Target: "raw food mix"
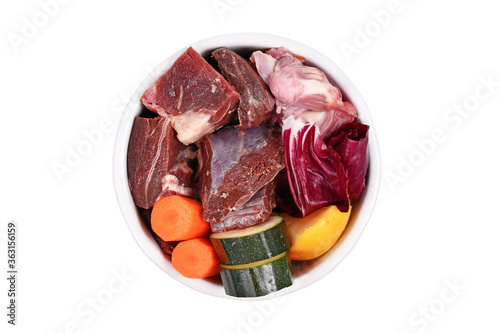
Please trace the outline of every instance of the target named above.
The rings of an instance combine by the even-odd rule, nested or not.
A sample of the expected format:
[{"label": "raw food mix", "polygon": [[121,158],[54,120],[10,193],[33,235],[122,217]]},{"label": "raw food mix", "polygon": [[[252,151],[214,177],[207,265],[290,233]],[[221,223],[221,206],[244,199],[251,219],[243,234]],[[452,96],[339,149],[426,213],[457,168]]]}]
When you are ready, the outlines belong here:
[{"label": "raw food mix", "polygon": [[157,81],[143,93],[141,101],[147,110],[134,120],[128,151],[128,178],[132,196],[146,223],[163,252],[171,259],[174,268],[186,278],[205,278],[220,274],[226,294],[238,297],[259,297],[285,288],[293,284],[292,260],[310,260],[322,255],[335,244],[348,222],[353,203],[358,200],[364,189],[369,160],[368,143],[368,126],[357,122],[357,113],[353,104],[343,99],[341,90],[332,84],[320,69],[306,65],[304,58],[283,47],[254,51],[248,59],[228,48],[220,48],[213,51],[210,59],[206,59],[190,46]]}]

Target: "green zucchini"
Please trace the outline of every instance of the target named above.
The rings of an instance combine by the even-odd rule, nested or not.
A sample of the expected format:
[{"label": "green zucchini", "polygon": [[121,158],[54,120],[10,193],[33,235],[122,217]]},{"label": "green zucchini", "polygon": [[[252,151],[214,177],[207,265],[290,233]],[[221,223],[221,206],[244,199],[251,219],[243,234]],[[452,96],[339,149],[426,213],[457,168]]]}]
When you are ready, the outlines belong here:
[{"label": "green zucchini", "polygon": [[266,295],[292,285],[293,281],[291,266],[291,260],[288,252],[284,252],[276,257],[248,264],[240,265],[220,265],[223,285],[226,294],[231,296],[242,297],[257,297]]},{"label": "green zucchini", "polygon": [[290,246],[290,242],[287,236],[283,217],[275,215],[271,215],[265,222],[251,227],[212,234],[209,236],[222,265],[238,265],[252,263],[274,257],[289,250]]}]

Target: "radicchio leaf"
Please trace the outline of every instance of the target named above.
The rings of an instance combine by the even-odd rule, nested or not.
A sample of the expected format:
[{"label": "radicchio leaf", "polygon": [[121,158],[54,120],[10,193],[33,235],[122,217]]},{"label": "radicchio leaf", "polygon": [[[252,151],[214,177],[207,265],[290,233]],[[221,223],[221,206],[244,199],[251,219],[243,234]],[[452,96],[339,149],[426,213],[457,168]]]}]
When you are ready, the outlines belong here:
[{"label": "radicchio leaf", "polygon": [[341,157],[348,179],[348,191],[351,202],[357,201],[365,188],[365,180],[369,162],[369,156],[367,147],[368,143],[368,138],[367,133],[370,126],[359,123],[349,123],[342,126],[335,135],[328,139],[328,145],[334,149]]},{"label": "radicchio leaf", "polygon": [[276,203],[279,208],[284,211],[291,216],[300,217],[301,213],[299,209],[295,203],[293,196],[291,192],[287,174],[287,168],[285,168],[280,171],[276,177]]},{"label": "radicchio leaf", "polygon": [[294,203],[297,209],[294,208],[289,197],[279,197],[287,193],[280,190],[278,185],[278,206],[292,216],[303,217],[326,205],[337,205],[340,211],[347,212],[350,204],[347,190],[348,186],[348,180],[339,154],[325,144],[315,124],[306,124],[303,120],[288,116],[283,123],[283,142],[285,155],[286,173],[291,194]]}]

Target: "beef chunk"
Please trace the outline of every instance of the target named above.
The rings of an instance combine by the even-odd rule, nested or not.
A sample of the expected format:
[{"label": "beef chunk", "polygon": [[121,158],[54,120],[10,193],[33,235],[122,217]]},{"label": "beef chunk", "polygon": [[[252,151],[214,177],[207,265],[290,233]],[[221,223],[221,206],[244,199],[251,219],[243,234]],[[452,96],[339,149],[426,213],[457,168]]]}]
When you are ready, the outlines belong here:
[{"label": "beef chunk", "polygon": [[162,178],[162,187],[163,191],[161,197],[174,194],[179,194],[187,197],[196,198],[197,196],[197,190],[195,184],[196,172],[198,166],[197,153],[197,149],[196,145],[192,144],[188,146],[184,146],[184,149],[180,151],[177,157],[177,163],[170,170],[167,175]]},{"label": "beef chunk", "polygon": [[222,48],[217,50],[212,53],[212,57],[216,59],[220,69],[229,82],[236,90],[240,95],[240,101],[238,109],[238,115],[240,124],[236,127],[246,129],[268,123],[273,112],[275,101],[266,84],[254,68],[252,63],[234,52],[230,50]]},{"label": "beef chunk", "polygon": [[167,242],[163,241],[160,237],[155,234],[153,236],[158,245],[159,245],[162,252],[169,256],[171,256],[174,249],[179,243],[179,241],[171,241]]},{"label": "beef chunk", "polygon": [[284,156],[280,129],[269,126],[260,126],[244,130],[233,127],[227,127],[216,133],[205,136],[199,144],[199,161],[200,165],[199,180],[199,193],[203,208],[203,218],[207,221],[213,223],[221,223],[230,213],[238,210],[253,197],[258,190],[273,180],[278,172],[284,168]]},{"label": "beef chunk", "polygon": [[137,206],[146,209],[151,208],[158,198],[166,194],[178,194],[190,197],[194,195],[192,180],[193,170],[188,163],[194,162],[196,152],[193,147],[187,147],[177,140],[175,133],[171,125],[170,119],[164,117],[148,118],[135,118],[128,149],[127,166],[129,184],[134,201]]},{"label": "beef chunk", "polygon": [[212,232],[220,232],[235,229],[240,229],[249,227],[265,221],[270,215],[274,207],[276,206],[275,181],[272,181],[264,186],[254,194],[252,198],[248,201],[239,209],[229,213],[227,217],[220,223],[211,223],[211,228]]},{"label": "beef chunk", "polygon": [[149,109],[163,116],[169,116],[172,120],[172,125],[176,131],[179,140],[186,145],[197,141],[205,135],[214,131],[229,123],[232,119],[239,100],[239,95],[223,76],[219,73],[198,53],[191,46],[177,59],[169,70],[147,89],[141,98],[141,102]]}]

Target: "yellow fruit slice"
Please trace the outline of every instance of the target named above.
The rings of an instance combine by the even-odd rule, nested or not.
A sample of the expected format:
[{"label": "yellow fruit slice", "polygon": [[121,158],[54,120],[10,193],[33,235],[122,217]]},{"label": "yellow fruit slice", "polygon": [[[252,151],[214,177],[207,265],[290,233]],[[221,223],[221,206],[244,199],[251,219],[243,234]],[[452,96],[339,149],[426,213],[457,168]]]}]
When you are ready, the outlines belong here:
[{"label": "yellow fruit slice", "polygon": [[303,218],[298,218],[292,217],[286,214],[283,215],[285,222],[288,236],[291,242],[290,256],[292,260],[308,260],[316,258],[324,254],[338,241],[348,222],[351,211],[351,206],[348,212],[343,213],[335,206],[327,206],[318,210]]}]

